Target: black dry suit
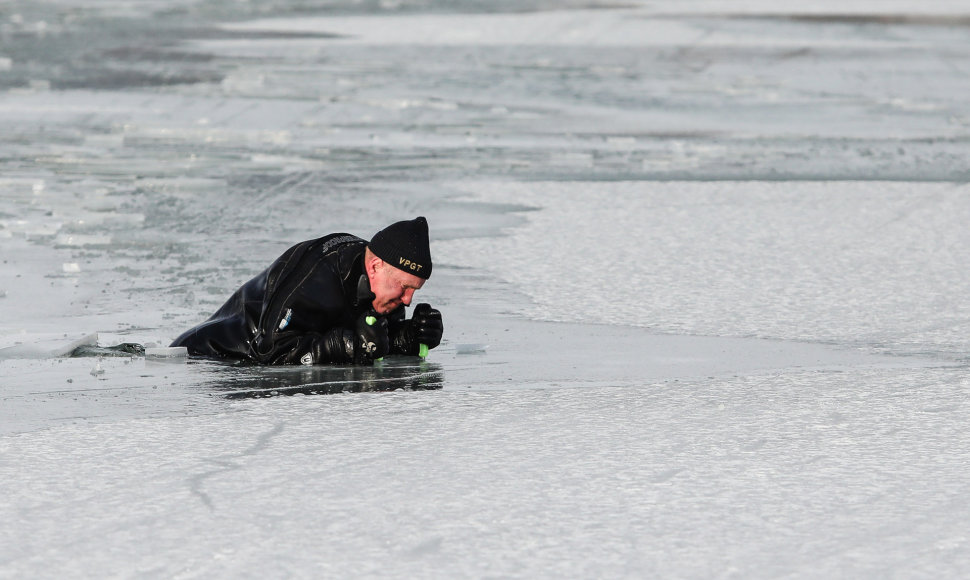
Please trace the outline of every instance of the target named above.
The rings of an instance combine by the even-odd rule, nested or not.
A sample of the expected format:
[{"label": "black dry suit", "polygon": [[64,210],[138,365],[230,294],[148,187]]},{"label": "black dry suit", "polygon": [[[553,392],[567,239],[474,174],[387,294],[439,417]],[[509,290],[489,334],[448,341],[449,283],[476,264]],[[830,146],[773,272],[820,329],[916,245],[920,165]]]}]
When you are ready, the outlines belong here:
[{"label": "black dry suit", "polygon": [[[365,240],[348,234],[339,233],[300,243],[290,248],[266,270],[246,283],[208,320],[184,333],[173,342],[171,346],[186,346],[190,355],[243,359],[265,364],[348,364],[354,362],[354,330],[356,319],[372,308],[373,297],[364,270]],[[393,329],[404,320],[405,310],[402,306],[388,316],[389,327]]]}]

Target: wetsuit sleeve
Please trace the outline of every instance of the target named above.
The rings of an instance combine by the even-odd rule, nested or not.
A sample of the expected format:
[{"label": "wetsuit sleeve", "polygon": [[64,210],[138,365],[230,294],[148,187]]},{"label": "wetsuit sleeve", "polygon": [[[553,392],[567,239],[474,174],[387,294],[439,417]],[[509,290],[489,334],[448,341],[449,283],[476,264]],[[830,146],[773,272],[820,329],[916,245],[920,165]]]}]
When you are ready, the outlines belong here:
[{"label": "wetsuit sleeve", "polygon": [[261,353],[259,363],[275,365],[304,364],[348,364],[354,361],[354,335],[353,330],[337,327],[323,333],[278,333],[269,352]]}]

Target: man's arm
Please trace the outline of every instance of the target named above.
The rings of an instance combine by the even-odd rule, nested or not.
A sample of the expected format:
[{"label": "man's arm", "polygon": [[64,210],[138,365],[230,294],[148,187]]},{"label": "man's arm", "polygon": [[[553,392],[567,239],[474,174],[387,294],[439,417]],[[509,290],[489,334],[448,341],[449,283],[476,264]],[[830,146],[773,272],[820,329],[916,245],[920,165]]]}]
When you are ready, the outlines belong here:
[{"label": "man's arm", "polygon": [[352,364],[369,365],[389,352],[389,341],[386,320],[371,311],[360,316],[353,329],[336,327],[324,333],[276,332],[271,351],[260,355],[259,363],[275,365],[300,364],[308,365],[317,364]]},{"label": "man's arm", "polygon": [[354,335],[352,330],[336,327],[325,333],[278,333],[270,351],[259,353],[257,361],[263,364],[278,365],[303,364],[351,364],[354,360]]}]

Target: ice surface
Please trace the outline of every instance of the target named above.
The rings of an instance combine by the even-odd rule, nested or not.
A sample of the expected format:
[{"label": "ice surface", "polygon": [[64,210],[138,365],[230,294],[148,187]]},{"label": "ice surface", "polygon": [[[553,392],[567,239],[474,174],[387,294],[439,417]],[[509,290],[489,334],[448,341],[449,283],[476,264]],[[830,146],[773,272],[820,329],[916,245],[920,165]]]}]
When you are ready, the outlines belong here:
[{"label": "ice surface", "polygon": [[[968,357],[967,178],[970,72],[966,2],[824,1],[801,6],[760,1],[608,2],[596,0],[430,0],[425,2],[155,1],[12,1],[0,13],[0,353],[0,402],[0,577],[397,577],[960,578],[970,571],[966,534]],[[444,311],[445,341],[424,361],[391,357],[373,368],[273,367],[133,355],[64,357],[76,343],[163,345],[213,312],[229,294],[292,243],[336,230],[368,236],[391,221],[421,214],[431,222],[436,274],[418,296]]]},{"label": "ice surface", "polygon": [[[296,41],[290,40],[261,41],[254,46],[247,41],[209,41],[200,44],[201,48],[208,50],[231,50],[235,56],[253,55],[256,49],[291,51],[294,43],[309,49],[322,45],[345,44],[425,46],[429,45],[490,46],[580,46],[585,47],[618,46],[626,47],[673,46],[691,43],[701,47],[730,45],[736,42],[765,47],[800,47],[805,40],[784,35],[782,30],[767,30],[757,38],[738,39],[730,35],[700,34],[690,24],[669,19],[643,20],[650,14],[638,9],[602,11],[560,11],[511,14],[470,14],[332,17],[262,20],[227,25],[227,29],[235,31],[309,33],[319,37]],[[893,45],[893,41],[855,38],[815,38],[813,46],[863,49],[884,48]]]},{"label": "ice surface", "polygon": [[[132,419],[118,424],[68,425],[1,440],[3,455],[22,460],[0,464],[5,487],[4,570],[14,576],[29,575],[40,566],[53,576],[116,571],[133,574],[238,575],[316,574],[425,577],[714,576],[882,577],[903,574],[947,576],[967,566],[965,503],[942,490],[963,488],[968,444],[962,422],[966,403],[940,405],[951,393],[933,377],[880,372],[855,375],[860,383],[801,374],[720,381],[575,389],[461,391],[264,399],[173,417]],[[859,388],[890,383],[894,388]]]}]

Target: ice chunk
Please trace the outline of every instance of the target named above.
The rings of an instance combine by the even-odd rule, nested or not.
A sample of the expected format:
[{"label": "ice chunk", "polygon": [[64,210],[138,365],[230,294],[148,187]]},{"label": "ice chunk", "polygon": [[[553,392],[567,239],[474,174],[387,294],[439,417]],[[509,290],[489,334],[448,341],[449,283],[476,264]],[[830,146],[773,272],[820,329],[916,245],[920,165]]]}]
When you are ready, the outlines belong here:
[{"label": "ice chunk", "polygon": [[110,235],[92,234],[63,234],[56,236],[54,242],[56,246],[64,246],[73,247],[99,245],[109,245],[112,239]]},{"label": "ice chunk", "polygon": [[150,347],[145,349],[145,356],[148,358],[183,358],[188,356],[186,347]]},{"label": "ice chunk", "polygon": [[[16,343],[5,347],[0,347],[0,359],[33,359],[54,358],[67,356],[77,348],[81,346],[90,346],[98,344],[98,333],[93,333],[78,337],[72,337],[64,335],[40,334],[29,334],[25,332],[18,336]],[[14,340],[14,335],[10,335],[0,338],[0,344]]]},{"label": "ice chunk", "polygon": [[488,347],[488,344],[471,343],[467,344],[456,344],[456,354],[460,355],[469,354],[484,354]]},{"label": "ice chunk", "polygon": [[84,142],[86,146],[93,147],[114,148],[124,146],[124,134],[95,134],[93,135],[88,135],[84,137]]},{"label": "ice chunk", "polygon": [[4,221],[3,225],[6,230],[12,233],[24,234],[28,236],[53,236],[62,228],[62,222],[56,219],[43,221],[37,220],[15,219],[14,220]]}]

